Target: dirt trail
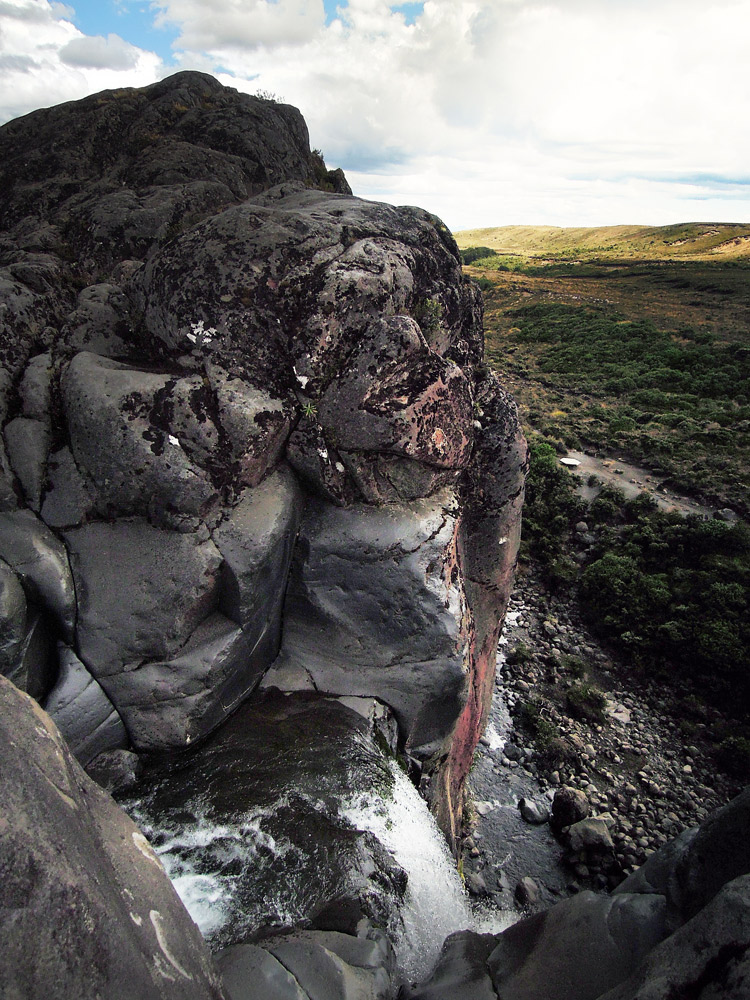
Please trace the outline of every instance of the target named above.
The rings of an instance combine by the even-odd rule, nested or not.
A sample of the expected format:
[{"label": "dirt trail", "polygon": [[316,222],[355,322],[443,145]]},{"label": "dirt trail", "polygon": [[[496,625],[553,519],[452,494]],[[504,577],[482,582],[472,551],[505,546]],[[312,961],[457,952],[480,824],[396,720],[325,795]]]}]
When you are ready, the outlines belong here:
[{"label": "dirt trail", "polygon": [[589,502],[599,493],[599,487],[587,485],[588,476],[594,475],[600,482],[619,488],[629,500],[644,492],[648,493],[656,502],[661,509],[668,511],[676,511],[684,516],[690,514],[706,518],[713,518],[713,509],[667,490],[663,484],[664,480],[648,470],[614,458],[598,458],[580,451],[569,451],[565,458],[579,462],[576,466],[566,466],[569,471],[583,478],[583,483],[578,492]]}]

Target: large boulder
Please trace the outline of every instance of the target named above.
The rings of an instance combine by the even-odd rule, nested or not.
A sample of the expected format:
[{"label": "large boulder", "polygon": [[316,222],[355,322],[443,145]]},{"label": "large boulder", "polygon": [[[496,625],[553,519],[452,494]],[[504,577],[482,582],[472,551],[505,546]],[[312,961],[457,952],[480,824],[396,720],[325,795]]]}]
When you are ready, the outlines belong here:
[{"label": "large boulder", "polygon": [[29,1000],[170,1000],[219,1000],[225,995],[205,945],[145,838],[114,802],[85,775],[47,714],[30,698],[0,677],[0,798],[3,803],[0,844],[0,927],[3,943],[0,953],[0,979],[5,997]]},{"label": "large boulder", "polygon": [[517,923],[500,935],[487,963],[497,994],[511,1000],[593,1000],[628,977],[646,955],[665,935],[665,902],[663,897],[638,895],[602,896],[586,891],[545,911]]},{"label": "large boulder", "polygon": [[725,806],[714,811],[699,828],[685,831],[650,857],[644,865],[617,887],[616,892],[630,893],[635,892],[663,894],[667,899],[673,924],[678,925],[696,915],[728,881],[750,873],[750,843],[746,834],[750,826],[750,786]]},{"label": "large boulder", "polygon": [[750,994],[750,876],[746,875],[726,883],[704,908],[681,928],[652,950],[638,969],[624,982],[602,996],[600,1000],[664,1000],[684,997],[693,1000],[745,1000]]},{"label": "large boulder", "polygon": [[410,753],[424,757],[437,750],[449,734],[465,700],[468,665],[468,637],[465,621],[466,609],[456,562],[457,503],[454,493],[444,492],[431,499],[378,507],[354,504],[343,509],[320,501],[310,501],[302,523],[286,600],[282,653],[267,681],[283,688],[295,683],[286,677],[308,676],[312,688],[329,693],[375,697],[393,708]]}]

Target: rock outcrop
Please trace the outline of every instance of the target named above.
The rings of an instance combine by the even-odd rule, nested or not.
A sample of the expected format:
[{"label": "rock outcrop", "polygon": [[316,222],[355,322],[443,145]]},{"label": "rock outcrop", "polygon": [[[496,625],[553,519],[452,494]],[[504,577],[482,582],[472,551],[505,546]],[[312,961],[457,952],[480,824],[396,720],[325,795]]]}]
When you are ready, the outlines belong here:
[{"label": "rock outcrop", "polygon": [[0,245],[1,342],[0,440],[0,662],[3,672],[50,706],[82,761],[125,744],[140,752],[179,748],[204,738],[260,685],[375,698],[396,713],[400,745],[422,770],[434,810],[453,846],[456,842],[465,780],[491,695],[496,644],[515,565],[527,454],[513,403],[483,365],[481,297],[463,276],[455,243],[441,222],[423,210],[363,202],[309,148],[304,123],[296,109],[239,94],[198,73],[182,73],[142,90],[113,91],[27,116],[0,129],[5,234]]}]

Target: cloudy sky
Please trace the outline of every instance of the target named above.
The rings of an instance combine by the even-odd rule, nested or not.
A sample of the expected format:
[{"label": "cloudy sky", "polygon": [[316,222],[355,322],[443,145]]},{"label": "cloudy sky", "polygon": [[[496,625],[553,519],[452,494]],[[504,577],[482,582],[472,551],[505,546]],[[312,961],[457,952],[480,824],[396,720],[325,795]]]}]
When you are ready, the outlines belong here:
[{"label": "cloudy sky", "polygon": [[0,120],[112,87],[144,85],[180,69],[200,69],[243,91],[272,93],[305,113],[313,146],[322,149],[329,166],[343,166],[356,195],[399,203],[419,204],[440,215],[452,229],[509,224],[590,225],[692,221],[750,221],[750,0],[429,0],[405,3],[386,0],[27,0],[0,0]]}]

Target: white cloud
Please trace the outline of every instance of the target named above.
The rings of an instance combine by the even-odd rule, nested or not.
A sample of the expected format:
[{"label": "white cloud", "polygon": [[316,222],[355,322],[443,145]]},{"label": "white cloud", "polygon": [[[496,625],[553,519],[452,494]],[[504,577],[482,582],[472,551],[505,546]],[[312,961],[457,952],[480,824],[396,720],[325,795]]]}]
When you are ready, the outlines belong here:
[{"label": "white cloud", "polygon": [[137,48],[114,35],[106,39],[86,36],[73,25],[71,7],[45,0],[0,0],[0,62],[3,72],[3,86],[0,95],[0,122],[19,116],[34,109],[76,99],[101,90],[126,86],[140,86],[155,81],[160,74],[161,62],[157,56]]},{"label": "white cloud", "polygon": [[159,0],[153,5],[158,9],[157,24],[178,26],[180,33],[176,44],[187,51],[213,51],[226,47],[233,49],[241,47],[273,46],[279,44],[299,44],[309,40],[324,24],[325,14],[322,0],[215,0],[211,4],[201,0]]},{"label": "white cloud", "polygon": [[59,50],[59,59],[68,65],[91,69],[129,70],[136,68],[142,51],[114,34],[106,36],[82,36],[73,39]]}]

